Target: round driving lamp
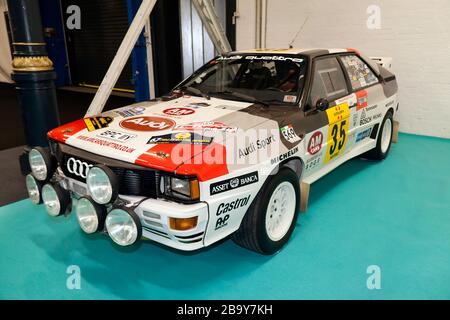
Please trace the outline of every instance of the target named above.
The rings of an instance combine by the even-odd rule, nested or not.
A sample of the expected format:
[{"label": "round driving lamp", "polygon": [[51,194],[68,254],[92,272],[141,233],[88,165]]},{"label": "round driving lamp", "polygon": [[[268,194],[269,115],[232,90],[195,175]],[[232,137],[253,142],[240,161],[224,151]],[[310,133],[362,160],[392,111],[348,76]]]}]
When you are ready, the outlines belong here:
[{"label": "round driving lamp", "polygon": [[42,203],[42,199],[41,194],[42,187],[41,183],[34,178],[32,174],[28,174],[26,177],[26,186],[29,197],[31,199],[32,203],[37,205],[38,204]]},{"label": "round driving lamp", "polygon": [[48,214],[54,217],[64,214],[69,205],[71,200],[69,192],[58,185],[54,184],[46,183],[42,188],[42,199]]},{"label": "round driving lamp", "polygon": [[48,179],[53,175],[55,168],[55,162],[52,156],[48,150],[44,148],[40,147],[36,147],[31,149],[28,155],[29,163],[32,173],[35,178],[40,181],[44,181]]},{"label": "round driving lamp", "polygon": [[92,198],[87,196],[88,197],[81,197],[77,202],[76,209],[76,213],[79,224],[81,228],[85,233],[90,234],[94,233],[103,229],[105,221],[106,215],[106,207],[99,205],[92,200]]},{"label": "round driving lamp", "polygon": [[94,201],[99,204],[107,204],[114,201],[118,195],[118,190],[119,186],[117,177],[111,169],[106,166],[102,165],[96,165],[89,169],[86,181],[88,192]]},{"label": "round driving lamp", "polygon": [[115,208],[109,212],[106,218],[105,224],[109,235],[113,241],[117,244],[121,246],[129,246],[137,242],[141,238],[142,234],[142,227],[141,222],[138,216],[132,209],[124,207]]}]

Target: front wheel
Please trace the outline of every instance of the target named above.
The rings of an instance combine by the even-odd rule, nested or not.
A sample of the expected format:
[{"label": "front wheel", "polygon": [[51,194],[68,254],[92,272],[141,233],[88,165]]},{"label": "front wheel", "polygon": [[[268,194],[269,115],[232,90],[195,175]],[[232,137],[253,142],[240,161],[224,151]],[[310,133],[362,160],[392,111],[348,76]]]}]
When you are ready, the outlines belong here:
[{"label": "front wheel", "polygon": [[292,170],[286,168],[281,170],[276,176],[270,178],[250,207],[243,220],[240,227],[233,236],[233,240],[239,245],[248,249],[267,255],[273,254],[280,250],[289,239],[295,226],[298,214],[299,208],[300,191],[298,177]]},{"label": "front wheel", "polygon": [[391,111],[388,111],[386,114],[380,127],[380,131],[378,135],[377,143],[375,148],[367,152],[364,156],[369,159],[378,160],[382,160],[386,158],[390,150],[392,140],[393,130],[393,116]]}]

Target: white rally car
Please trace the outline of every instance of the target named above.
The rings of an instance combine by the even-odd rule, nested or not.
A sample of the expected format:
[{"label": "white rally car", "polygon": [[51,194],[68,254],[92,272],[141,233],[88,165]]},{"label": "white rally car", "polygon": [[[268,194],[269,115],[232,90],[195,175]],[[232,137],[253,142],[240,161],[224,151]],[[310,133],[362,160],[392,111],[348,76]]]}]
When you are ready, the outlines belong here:
[{"label": "white rally car", "polygon": [[264,254],[274,254],[287,242],[296,223],[300,200],[300,182],[312,183],[349,159],[362,154],[367,158],[379,160],[384,159],[390,150],[394,117],[398,109],[396,77],[390,71],[352,49],[281,49],[232,52],[213,59],[176,87],[168,96],[110,111],[63,125],[49,132],[49,148],[35,147],[29,153],[30,174],[25,177],[31,200],[37,204],[43,202],[50,216],[66,215],[75,209],[81,229],[87,233],[104,232],[117,244],[128,247],[144,237],[180,250],[197,250],[230,235],[239,245]]}]

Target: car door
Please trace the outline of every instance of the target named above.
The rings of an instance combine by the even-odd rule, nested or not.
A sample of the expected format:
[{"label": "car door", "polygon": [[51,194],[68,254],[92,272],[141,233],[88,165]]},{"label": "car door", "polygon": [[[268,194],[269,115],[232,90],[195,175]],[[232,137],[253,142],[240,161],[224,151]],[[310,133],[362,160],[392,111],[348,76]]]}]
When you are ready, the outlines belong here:
[{"label": "car door", "polygon": [[[305,107],[305,119],[321,118],[320,122],[316,120],[316,128],[307,134],[304,140],[306,144],[305,148],[306,152],[305,159],[305,176],[309,176],[340,157],[348,150],[347,146],[348,138],[355,128],[351,106],[357,103],[349,91],[348,84],[341,65],[336,55],[316,58],[313,62],[311,86]],[[328,102],[329,106],[326,110],[319,110],[317,103],[320,99],[324,99]]]}]

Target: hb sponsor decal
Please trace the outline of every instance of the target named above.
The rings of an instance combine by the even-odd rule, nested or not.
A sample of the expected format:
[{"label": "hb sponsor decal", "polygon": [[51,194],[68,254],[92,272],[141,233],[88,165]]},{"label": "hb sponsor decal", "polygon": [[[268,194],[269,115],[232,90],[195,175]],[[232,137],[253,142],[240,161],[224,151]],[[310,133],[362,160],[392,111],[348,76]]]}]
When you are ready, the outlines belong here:
[{"label": "hb sponsor decal", "polygon": [[131,118],[122,120],[119,124],[122,128],[135,131],[159,131],[171,129],[176,124],[173,120],[165,118],[153,116],[143,116],[139,117]]},{"label": "hb sponsor decal", "polygon": [[230,213],[234,211],[247,205],[251,196],[250,195],[248,196],[243,198],[239,198],[230,202],[225,203],[221,203],[218,207],[216,214],[219,218],[216,221],[215,230],[217,230],[227,225],[230,217]]},{"label": "hb sponsor decal", "polygon": [[213,139],[212,137],[206,137],[199,135],[195,133],[185,132],[176,133],[152,137],[147,143],[149,144],[184,144],[203,145],[207,145],[211,143]]},{"label": "hb sponsor decal", "polygon": [[171,108],[163,110],[163,113],[170,116],[180,116],[189,115],[195,113],[195,110],[188,108]]},{"label": "hb sponsor decal", "polygon": [[258,182],[259,180],[257,171],[250,173],[233,178],[222,181],[217,182],[210,185],[210,195],[214,195],[231,190],[232,190],[251,184]]},{"label": "hb sponsor decal", "polygon": [[357,92],[356,91],[357,103],[356,110],[359,110],[364,108],[368,106],[368,94],[366,90],[362,90]]},{"label": "hb sponsor decal", "polygon": [[308,153],[312,155],[313,155],[319,152],[321,149],[323,141],[323,136],[322,132],[318,131],[314,133],[313,133],[309,140],[308,145]]},{"label": "hb sponsor decal", "polygon": [[89,130],[87,131],[94,131],[103,128],[108,127],[109,123],[110,123],[114,120],[113,119],[112,117],[102,117],[98,116],[100,117],[92,117],[83,119],[87,129]]}]

